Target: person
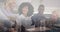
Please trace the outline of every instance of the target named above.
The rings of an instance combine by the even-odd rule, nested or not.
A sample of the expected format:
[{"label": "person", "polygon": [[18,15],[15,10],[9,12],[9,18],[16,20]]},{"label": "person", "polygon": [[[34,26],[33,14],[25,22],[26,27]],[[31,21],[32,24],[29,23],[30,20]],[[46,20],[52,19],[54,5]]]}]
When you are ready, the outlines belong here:
[{"label": "person", "polygon": [[49,25],[49,24],[54,25],[55,24],[59,24],[60,20],[59,22],[58,12],[57,11],[53,11],[50,18],[48,20],[47,18],[47,22],[46,25],[48,22],[48,27]]},{"label": "person", "polygon": [[8,0],[10,1],[6,0],[3,5],[4,5],[2,9],[2,11],[7,17],[15,14],[12,12],[16,10],[13,9],[17,6],[15,6],[16,4],[15,0],[11,1],[13,0]]},{"label": "person", "polygon": [[31,19],[32,19],[32,23],[34,24],[31,24],[36,26],[34,27],[39,27],[41,23],[39,22],[42,22],[42,19],[44,23],[45,19],[43,12],[44,12],[44,8],[45,8],[43,4],[41,4],[38,9],[38,14],[33,15]]},{"label": "person", "polygon": [[19,10],[19,14],[20,16],[16,19],[18,20],[16,20],[19,26],[21,26],[21,32],[22,32],[22,29],[24,32],[24,26],[26,28],[30,28],[31,24],[32,24],[31,20],[31,16],[32,16],[34,9],[33,11],[33,6],[28,2],[23,2],[19,7],[18,12]]},{"label": "person", "polygon": [[51,28],[50,32],[54,32],[53,31],[55,32],[59,32],[60,30],[60,28],[55,29],[54,26],[55,28],[55,24],[60,24],[60,17],[59,19],[58,14],[59,16],[58,11],[53,11],[50,18],[49,18],[47,22],[49,24],[47,26]]},{"label": "person", "polygon": [[[14,1],[16,1],[14,0],[14,1],[10,0],[9,1],[8,0],[6,0],[6,2],[4,2],[4,7],[3,8],[1,8],[1,14],[3,14],[2,17],[0,17],[1,19],[0,20],[4,20],[3,23],[5,28],[8,28],[11,27],[13,24],[12,21],[11,21],[12,19],[11,18],[14,18],[15,14],[12,13],[13,9],[15,6],[14,6],[15,5],[15,2]],[[0,16],[1,16],[1,15]],[[5,29],[6,30],[6,29]]]},{"label": "person", "polygon": [[8,20],[4,19],[0,19],[0,30],[2,28],[1,32],[2,31],[5,32],[9,32],[9,30],[11,27],[11,22]]},{"label": "person", "polygon": [[1,10],[2,12],[6,17],[8,21],[9,20],[11,23],[11,25],[14,25],[15,22],[13,21],[16,21],[16,17],[18,17],[18,14],[13,13],[14,10],[15,12],[14,8],[16,7],[16,0],[12,0],[14,1],[10,0],[9,1],[7,0],[4,2],[4,8],[3,6]]},{"label": "person", "polygon": [[0,8],[0,32],[9,32],[7,30],[11,27],[11,23],[8,19],[6,15],[3,13],[1,9],[3,8]]}]

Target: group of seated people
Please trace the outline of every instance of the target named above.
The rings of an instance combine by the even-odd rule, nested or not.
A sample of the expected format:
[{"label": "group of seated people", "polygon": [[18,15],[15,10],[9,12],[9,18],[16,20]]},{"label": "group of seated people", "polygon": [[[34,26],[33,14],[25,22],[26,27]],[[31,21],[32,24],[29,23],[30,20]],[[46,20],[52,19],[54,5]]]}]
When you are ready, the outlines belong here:
[{"label": "group of seated people", "polygon": [[[40,5],[38,9],[38,13],[37,14],[32,15],[34,11],[34,9],[33,6],[31,5],[31,3],[26,2],[22,3],[19,7],[18,11],[19,11],[19,16],[18,17],[17,16],[15,20],[10,19],[10,20],[3,20],[3,19],[0,20],[0,32],[26,32],[26,29],[28,29],[28,28],[32,28],[32,27],[43,27],[45,26],[50,28],[53,29],[53,26],[54,24],[59,23],[59,18],[58,15],[56,11],[53,11],[53,13],[52,13],[50,18],[46,18],[45,15],[43,13],[44,12],[44,9],[45,8],[43,4]],[[52,30],[51,32],[53,32]],[[14,18],[13,18],[14,19]],[[10,20],[11,20],[11,21]],[[12,21],[12,22],[11,22]]]}]

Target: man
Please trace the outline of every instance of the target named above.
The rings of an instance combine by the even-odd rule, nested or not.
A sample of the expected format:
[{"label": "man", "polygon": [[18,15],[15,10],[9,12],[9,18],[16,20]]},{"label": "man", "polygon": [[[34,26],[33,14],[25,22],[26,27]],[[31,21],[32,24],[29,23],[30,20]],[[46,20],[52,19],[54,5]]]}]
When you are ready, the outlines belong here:
[{"label": "man", "polygon": [[[48,26],[53,28],[50,29],[53,29],[49,31],[51,32],[55,31],[53,32],[59,32],[60,30],[60,28],[58,28],[60,23],[60,17],[59,19],[58,14],[59,16],[58,11],[53,11],[51,16],[49,20]],[[56,30],[54,27],[54,26],[57,28]],[[58,25],[55,25],[56,24]]]},{"label": "man", "polygon": [[[0,32],[5,32],[9,29],[6,29],[12,26],[11,25],[10,21],[8,21],[8,19],[6,15],[2,12],[2,7],[0,7]],[[4,9],[4,11],[5,11],[5,10]]]},{"label": "man", "polygon": [[[31,20],[32,18],[32,25],[35,25],[35,27],[39,27],[40,25],[44,25],[41,23],[45,21],[45,18],[43,14],[44,10],[44,5],[41,4],[38,9],[38,14],[36,14],[33,16],[32,16]],[[43,20],[43,21],[42,22],[42,20]]]}]

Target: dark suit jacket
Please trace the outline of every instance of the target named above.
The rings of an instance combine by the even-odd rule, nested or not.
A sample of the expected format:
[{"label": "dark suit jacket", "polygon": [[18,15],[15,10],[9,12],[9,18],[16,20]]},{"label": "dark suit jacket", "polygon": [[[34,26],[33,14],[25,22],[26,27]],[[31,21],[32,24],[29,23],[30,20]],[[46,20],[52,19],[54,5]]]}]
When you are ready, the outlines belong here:
[{"label": "dark suit jacket", "polygon": [[40,25],[40,21],[44,19],[45,19],[44,15],[36,14],[33,16],[32,16],[31,20],[32,18],[32,25],[35,25],[35,27],[39,27]]}]

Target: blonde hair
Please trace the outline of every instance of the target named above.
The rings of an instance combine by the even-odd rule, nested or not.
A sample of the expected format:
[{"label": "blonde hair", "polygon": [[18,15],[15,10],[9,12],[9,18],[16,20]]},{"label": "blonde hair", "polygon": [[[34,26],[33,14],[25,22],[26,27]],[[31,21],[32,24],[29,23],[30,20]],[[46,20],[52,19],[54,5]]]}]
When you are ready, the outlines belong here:
[{"label": "blonde hair", "polygon": [[52,14],[56,14],[59,18],[60,16],[60,10],[57,9],[53,11]]},{"label": "blonde hair", "polygon": [[9,7],[11,3],[16,3],[16,0],[6,0],[6,2],[4,4],[5,7]]}]

